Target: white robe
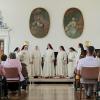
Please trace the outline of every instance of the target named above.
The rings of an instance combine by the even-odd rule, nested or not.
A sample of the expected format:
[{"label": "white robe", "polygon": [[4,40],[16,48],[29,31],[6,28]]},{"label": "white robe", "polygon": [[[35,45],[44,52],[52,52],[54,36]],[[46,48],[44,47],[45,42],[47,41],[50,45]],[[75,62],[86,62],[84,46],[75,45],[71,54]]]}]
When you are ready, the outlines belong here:
[{"label": "white robe", "polygon": [[19,52],[15,52],[17,51],[13,52],[16,54],[16,58],[19,58]]},{"label": "white robe", "polygon": [[55,72],[54,67],[54,51],[50,49],[46,50],[44,57],[44,61],[43,74],[44,77],[53,76],[54,76]]},{"label": "white robe", "polygon": [[76,62],[77,64],[80,58],[81,52],[81,48],[78,48],[76,56]]},{"label": "white robe", "polygon": [[73,77],[74,75],[74,71],[76,63],[76,55],[77,53],[73,51],[74,52],[69,52],[68,55],[68,75],[69,77]]},{"label": "white robe", "polygon": [[41,54],[39,50],[34,49],[34,50],[31,56],[32,60],[32,64],[33,62],[32,67],[32,76],[41,76],[41,75],[42,71],[41,73],[42,69],[41,62],[42,61],[41,56]]},{"label": "white robe", "polygon": [[31,77],[31,73],[30,60],[30,55],[28,51],[27,50],[23,50],[19,52],[18,57],[21,62],[22,63],[26,64],[27,69],[29,77],[30,75]]},{"label": "white robe", "polygon": [[59,53],[58,51],[57,60],[56,72],[56,76],[67,76],[67,55],[65,51],[60,51]]}]

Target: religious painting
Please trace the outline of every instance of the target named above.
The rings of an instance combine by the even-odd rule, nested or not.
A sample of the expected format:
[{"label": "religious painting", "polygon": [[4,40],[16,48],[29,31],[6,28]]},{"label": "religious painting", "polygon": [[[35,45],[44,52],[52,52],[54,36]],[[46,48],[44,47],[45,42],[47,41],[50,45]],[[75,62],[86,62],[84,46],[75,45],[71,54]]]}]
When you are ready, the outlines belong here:
[{"label": "religious painting", "polygon": [[68,37],[74,39],[80,37],[82,34],[84,26],[84,23],[83,16],[80,10],[76,8],[72,8],[68,9],[65,13],[63,21],[65,33]]},{"label": "religious painting", "polygon": [[37,38],[41,38],[45,37],[48,33],[50,25],[50,20],[48,12],[43,8],[37,8],[33,10],[30,16],[30,18],[29,25],[31,34]]}]

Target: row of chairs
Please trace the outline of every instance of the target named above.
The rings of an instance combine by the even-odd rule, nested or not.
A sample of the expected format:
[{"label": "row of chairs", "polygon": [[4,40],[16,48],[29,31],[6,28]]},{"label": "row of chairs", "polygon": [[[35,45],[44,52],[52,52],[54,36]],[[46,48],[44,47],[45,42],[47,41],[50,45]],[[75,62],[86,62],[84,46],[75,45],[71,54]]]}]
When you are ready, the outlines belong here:
[{"label": "row of chairs", "polygon": [[21,92],[20,79],[19,72],[18,74],[18,69],[16,68],[5,68],[6,75],[5,76],[8,84],[9,83],[18,83],[18,93],[20,96]]},{"label": "row of chairs", "polygon": [[[5,72],[5,76],[6,78],[7,84],[12,83],[18,83],[18,95],[21,95],[21,91],[20,78],[18,71],[18,69],[16,68],[4,68]],[[2,92],[3,91],[1,86],[0,91]],[[0,97],[4,96],[5,95],[1,95]]]}]

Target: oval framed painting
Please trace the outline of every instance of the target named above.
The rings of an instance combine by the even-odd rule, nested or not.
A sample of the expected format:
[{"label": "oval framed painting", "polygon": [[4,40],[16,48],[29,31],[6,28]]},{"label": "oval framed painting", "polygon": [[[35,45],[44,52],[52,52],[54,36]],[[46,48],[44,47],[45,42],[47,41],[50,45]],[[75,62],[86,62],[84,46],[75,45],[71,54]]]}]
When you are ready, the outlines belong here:
[{"label": "oval framed painting", "polygon": [[32,35],[38,38],[42,38],[46,36],[48,33],[50,25],[50,18],[48,12],[43,8],[37,8],[33,10],[30,16],[29,25],[30,31]]},{"label": "oval framed painting", "polygon": [[63,21],[65,34],[70,38],[74,39],[80,37],[82,34],[84,26],[84,21],[83,16],[80,10],[76,8],[72,8],[68,9],[65,13]]}]

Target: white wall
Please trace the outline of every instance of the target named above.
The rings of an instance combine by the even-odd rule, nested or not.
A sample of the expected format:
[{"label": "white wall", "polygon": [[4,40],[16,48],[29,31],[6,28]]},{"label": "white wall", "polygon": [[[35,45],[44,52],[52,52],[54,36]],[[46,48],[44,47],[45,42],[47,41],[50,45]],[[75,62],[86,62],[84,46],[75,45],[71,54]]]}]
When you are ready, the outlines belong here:
[{"label": "white wall", "polygon": [[[51,43],[56,51],[59,45],[64,45],[66,49],[66,50],[71,46],[75,47],[76,48],[78,43],[81,42],[83,43],[88,40],[92,42],[93,46],[94,44],[96,48],[100,48],[99,42],[100,42],[100,5],[100,0],[0,0],[0,9],[2,12],[3,17],[4,15],[4,20],[12,30],[10,33],[10,39],[11,37],[10,44],[10,51],[12,51],[16,46],[20,46],[21,47],[23,45],[24,41],[29,41],[30,43],[30,45],[31,49],[34,45],[38,44],[40,48],[42,53],[43,53],[46,47],[47,43]],[[75,7],[80,9],[83,14],[84,20],[84,29],[83,33],[81,37],[76,39],[71,39],[66,36],[63,27],[63,18],[65,11],[71,7]],[[50,16],[50,29],[48,34],[46,37],[42,38],[39,39],[32,36],[29,29],[29,20],[31,12],[34,9],[38,7],[42,7],[45,8],[48,12]]]}]

